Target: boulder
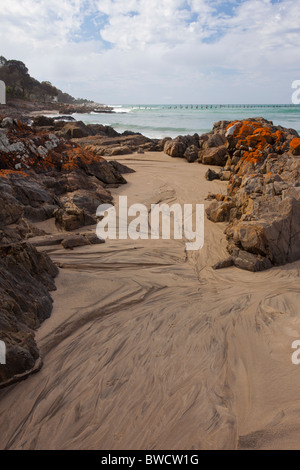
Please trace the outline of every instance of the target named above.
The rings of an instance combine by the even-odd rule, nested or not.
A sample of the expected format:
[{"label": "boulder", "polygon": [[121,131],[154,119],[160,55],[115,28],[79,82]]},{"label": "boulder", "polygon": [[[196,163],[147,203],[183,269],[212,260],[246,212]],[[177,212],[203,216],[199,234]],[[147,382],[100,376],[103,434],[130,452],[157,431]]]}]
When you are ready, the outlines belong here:
[{"label": "boulder", "polygon": [[238,256],[234,258],[234,265],[239,268],[245,270],[253,272],[263,271],[264,270],[269,269],[273,266],[269,259],[260,256],[256,256],[246,251],[240,250]]},{"label": "boulder", "polygon": [[227,268],[233,266],[234,266],[234,259],[231,257],[229,257],[217,263],[213,266],[213,269],[216,270]]},{"label": "boulder", "polygon": [[119,172],[115,167],[108,162],[104,160],[93,160],[87,164],[83,162],[80,165],[87,175],[94,176],[106,184],[115,184],[119,185],[122,184],[126,184],[126,180]]},{"label": "boulder", "polygon": [[205,175],[205,177],[208,181],[219,180],[220,178],[220,173],[218,173],[215,171],[211,169],[208,169]]},{"label": "boulder", "polygon": [[[198,152],[196,158],[196,152],[195,148],[199,150],[199,137],[197,133],[193,136],[188,135],[186,136],[179,136],[174,139],[166,138],[164,145],[164,152],[172,157],[185,158],[190,157],[191,161],[195,161],[198,157]],[[187,156],[185,156],[185,153],[190,146],[192,148],[187,152]]]},{"label": "boulder", "polygon": [[105,240],[101,238],[99,238],[95,232],[86,232],[88,233],[84,233],[72,235],[63,239],[61,243],[64,248],[67,249],[72,249],[76,247],[91,245],[105,244]]},{"label": "boulder", "polygon": [[90,244],[90,242],[84,236],[80,235],[74,235],[74,236],[64,239],[61,244],[66,249],[72,249],[76,247],[85,246]]},{"label": "boulder", "polygon": [[199,148],[194,145],[190,145],[186,150],[184,154],[184,158],[190,163],[191,163],[195,162],[198,158]]},{"label": "boulder", "polygon": [[112,127],[104,125],[98,124],[88,124],[87,126],[90,131],[90,135],[96,135],[110,137],[118,137],[122,134],[120,134],[115,130]]},{"label": "boulder", "polygon": [[65,194],[59,198],[60,203],[60,207],[66,211],[80,209],[84,211],[92,216],[95,216],[98,206],[105,202],[109,202],[105,199],[104,199],[94,191],[84,190],[78,190],[70,193]]},{"label": "boulder", "polygon": [[226,163],[227,158],[226,154],[226,150],[224,145],[217,147],[209,148],[205,150],[201,150],[199,153],[199,161],[204,164],[207,165],[220,166],[224,166]]},{"label": "boulder", "polygon": [[234,205],[232,201],[213,201],[206,210],[206,212],[208,219],[214,222],[221,222],[230,221],[231,217],[231,211],[234,207]]},{"label": "boulder", "polygon": [[1,301],[0,320],[0,339],[6,343],[6,365],[0,365],[0,388],[25,378],[40,367],[42,363],[37,346],[34,339],[34,330],[39,327],[44,320],[49,317],[52,309],[52,300],[48,291],[55,290],[54,279],[59,271],[46,254],[37,252],[34,247],[26,243],[18,243],[0,246],[0,297]]},{"label": "boulder", "polygon": [[[123,175],[124,174],[136,173],[134,172],[136,171],[119,162],[115,160],[111,160],[110,163],[116,171]],[[138,149],[138,153],[144,153],[144,151],[140,149],[139,151]]]},{"label": "boulder", "polygon": [[32,125],[36,127],[49,127],[54,126],[55,120],[52,118],[48,117],[41,115],[43,116],[36,116],[33,120],[33,121]]},{"label": "boulder", "polygon": [[167,141],[165,144],[164,148],[164,152],[172,157],[184,158],[185,150],[186,152],[186,147],[184,143],[179,141],[175,141],[171,140],[173,141]]},{"label": "boulder", "polygon": [[101,238],[99,238],[95,232],[88,232],[83,234],[86,239],[88,240],[91,245],[104,244],[105,242],[105,240]]},{"label": "boulder", "polygon": [[55,221],[57,226],[61,229],[67,231],[71,231],[76,230],[81,227],[89,225],[93,225],[97,223],[97,219],[89,214],[84,210],[78,208],[74,205],[65,209],[57,209],[54,213]]},{"label": "boulder", "polygon": [[[202,144],[201,147],[204,151],[205,150],[212,148],[216,148],[219,147],[224,146],[226,139],[224,136],[224,135],[218,133],[214,133],[210,135],[208,133],[207,137],[209,138],[202,140]],[[201,138],[200,136],[200,140],[201,142]]]},{"label": "boulder", "polygon": [[56,133],[61,137],[67,139],[77,138],[81,138],[93,135],[90,129],[81,121],[76,121],[78,122],[74,122],[68,123],[59,131]]}]

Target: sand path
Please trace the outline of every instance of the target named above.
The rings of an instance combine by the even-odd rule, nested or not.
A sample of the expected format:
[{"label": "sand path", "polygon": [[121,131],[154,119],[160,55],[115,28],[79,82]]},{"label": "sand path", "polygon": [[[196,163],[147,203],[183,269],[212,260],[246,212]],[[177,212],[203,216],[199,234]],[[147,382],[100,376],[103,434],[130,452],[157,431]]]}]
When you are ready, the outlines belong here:
[{"label": "sand path", "polygon": [[[48,247],[48,252],[61,269],[56,281],[58,289],[53,295],[54,307],[52,317],[44,323],[36,335],[44,360],[44,367],[40,372],[23,382],[0,392],[0,448],[12,449],[231,449],[300,448],[300,367],[292,364],[292,342],[300,338],[300,313],[299,262],[265,272],[255,274],[232,268],[214,272],[210,267],[226,255],[223,224],[214,224],[205,220],[205,246],[201,251],[185,253],[184,241],[144,240],[109,241],[105,244],[66,251],[58,247]],[[148,205],[158,202],[204,203],[208,192],[226,192],[226,183],[205,181],[206,167],[156,153],[119,158],[137,171],[127,176],[128,184],[114,191],[114,196],[127,195],[129,203],[138,202]]]}]

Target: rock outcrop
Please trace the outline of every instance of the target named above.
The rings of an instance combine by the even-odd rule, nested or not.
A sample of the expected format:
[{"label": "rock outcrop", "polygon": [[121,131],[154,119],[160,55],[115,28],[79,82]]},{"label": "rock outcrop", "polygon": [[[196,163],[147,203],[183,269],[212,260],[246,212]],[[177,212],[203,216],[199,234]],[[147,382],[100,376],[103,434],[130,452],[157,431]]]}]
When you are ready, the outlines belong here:
[{"label": "rock outcrop", "polygon": [[[226,197],[218,197],[207,209],[207,217],[214,222],[229,222],[226,232],[228,242],[228,250],[231,255],[234,264],[244,269],[255,271],[266,269],[274,265],[280,265],[295,261],[300,259],[300,139],[296,131],[275,126],[270,122],[260,118],[227,123],[225,136],[226,160],[225,166],[231,174]],[[215,178],[214,174],[208,173],[208,179]]]},{"label": "rock outcrop", "polygon": [[192,136],[189,135],[185,136],[179,136],[174,139],[166,139],[162,142],[164,142],[164,149],[163,147],[164,152],[174,158],[186,158],[190,163],[196,161],[198,158],[200,150],[199,141],[199,134],[195,134]]},{"label": "rock outcrop", "polygon": [[224,122],[216,124],[211,132],[203,134],[200,137],[198,134],[183,136],[179,136],[174,139],[165,139],[164,144],[164,152],[173,157],[186,158],[189,163],[197,161],[204,164],[211,165],[224,166],[226,162],[225,135],[226,129],[224,126]]},{"label": "rock outcrop", "polygon": [[[131,154],[138,151],[162,151],[160,140],[150,139],[140,134],[126,133],[116,136],[104,136],[98,133],[98,134],[80,138],[73,138],[72,141],[87,151],[91,151],[100,156],[113,156]],[[96,130],[94,126],[94,133]]]},{"label": "rock outcrop", "polygon": [[[98,205],[112,200],[110,193],[106,188],[107,185],[117,185],[127,183],[116,163],[111,164],[90,150],[84,149],[73,142],[68,141],[44,130],[33,129],[17,121],[11,120],[10,125],[4,120],[5,127],[0,127],[0,188],[2,196],[0,203],[0,215],[2,224],[7,225],[16,223],[23,217],[35,222],[55,217],[58,225],[64,230],[73,230],[85,225],[96,223],[95,214]],[[122,166],[122,173],[126,172],[126,167]]]},{"label": "rock outcrop", "polygon": [[[0,300],[0,340],[6,344],[6,365],[0,365],[0,387],[7,385],[26,377],[40,368],[42,361],[34,337],[34,332],[45,319],[49,317],[52,309],[52,300],[49,292],[55,289],[54,279],[58,270],[46,253],[38,252],[34,245],[38,247],[59,243],[66,249],[103,242],[92,232],[66,235],[63,230],[69,231],[97,223],[96,210],[99,204],[113,201],[107,186],[127,183],[122,175],[131,170],[116,162],[110,163],[90,150],[83,149],[75,143],[61,137],[48,129],[53,121],[40,121],[45,126],[32,128],[21,122],[7,117],[0,120]],[[55,218],[56,223],[62,231],[62,235],[51,237],[35,226],[36,222],[44,221],[50,218]]]},{"label": "rock outcrop", "polygon": [[226,230],[230,258],[217,264],[216,268],[234,265],[247,270],[258,271],[300,259],[300,138],[295,130],[282,128],[262,118],[255,118],[242,121],[222,121],[215,124],[211,132],[198,136],[180,136],[174,139],[164,139],[164,152],[173,157],[186,158],[188,162],[197,162],[207,165],[221,167],[216,171],[209,168],[205,177],[210,181],[214,180],[229,181],[227,195],[216,195],[206,212],[209,219],[215,222],[225,222],[229,224]]},{"label": "rock outcrop", "polygon": [[72,114],[76,113],[85,114],[92,112],[103,113],[111,114],[115,113],[115,112],[112,107],[107,106],[95,103],[79,104],[70,104],[60,103],[55,105],[57,106],[55,107],[59,108],[59,112],[62,114]]},{"label": "rock outcrop", "polygon": [[58,272],[57,268],[45,253],[39,253],[31,244],[23,243],[6,244],[0,246],[0,299],[1,303],[0,316],[0,340],[6,344],[6,365],[0,365],[0,388],[16,381],[23,379],[40,368],[42,363],[38,349],[34,339],[34,332],[51,313],[52,307],[52,300],[49,292],[55,289],[54,279]]},{"label": "rock outcrop", "polygon": [[154,151],[163,151],[164,141],[148,138],[139,133],[128,131],[119,133],[109,126],[98,124],[85,124],[81,121],[71,122],[56,121],[57,118],[49,118],[41,116],[34,119],[33,124],[36,128],[41,128],[49,132],[53,132],[58,136],[71,141],[76,144],[87,150],[95,153],[99,156],[110,156],[131,154],[135,152]]},{"label": "rock outcrop", "polygon": [[85,174],[93,176],[105,183],[110,183],[122,184],[126,182],[122,176],[107,162],[91,151],[84,150],[74,142],[71,142],[59,137],[58,135],[41,130],[34,129],[18,121],[12,120],[9,127],[4,118],[4,128],[2,119],[0,126],[0,170],[26,170],[33,169],[37,173],[44,173],[51,170],[61,172],[68,172],[72,170],[82,170]]}]

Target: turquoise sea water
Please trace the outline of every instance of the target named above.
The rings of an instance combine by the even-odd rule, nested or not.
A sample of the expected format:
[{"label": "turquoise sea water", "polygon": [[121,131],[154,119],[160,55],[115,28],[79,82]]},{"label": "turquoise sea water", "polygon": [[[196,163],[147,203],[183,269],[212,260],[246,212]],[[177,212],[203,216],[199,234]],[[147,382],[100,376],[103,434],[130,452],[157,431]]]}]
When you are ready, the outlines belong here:
[{"label": "turquoise sea water", "polygon": [[292,128],[296,130],[300,133],[300,106],[290,105],[238,105],[201,105],[121,105],[111,105],[117,113],[113,114],[99,114],[95,113],[87,114],[74,114],[75,120],[81,120],[86,123],[97,123],[112,126],[116,131],[121,132],[128,130],[142,133],[144,135],[151,138],[175,137],[179,135],[193,134],[196,133],[201,134],[211,130],[215,122],[222,120],[226,120],[230,121],[240,119],[245,119],[251,117],[263,117],[268,120],[273,121],[274,125],[280,125],[287,128]]}]

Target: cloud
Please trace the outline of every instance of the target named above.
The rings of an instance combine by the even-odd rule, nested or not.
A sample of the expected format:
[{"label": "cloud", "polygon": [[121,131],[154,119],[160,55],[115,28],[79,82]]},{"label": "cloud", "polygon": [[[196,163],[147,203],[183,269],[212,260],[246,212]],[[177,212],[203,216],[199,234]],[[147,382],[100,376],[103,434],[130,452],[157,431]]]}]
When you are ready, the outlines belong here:
[{"label": "cloud", "polygon": [[39,79],[47,80],[76,96],[83,96],[102,102],[142,103],[175,102],[290,102],[292,81],[300,78],[298,65],[300,30],[300,4],[292,0],[150,0],[26,0],[11,0],[1,6],[0,16],[1,26],[0,34],[1,54],[7,57],[23,60],[29,68],[32,75]]}]

